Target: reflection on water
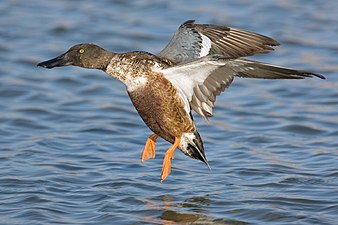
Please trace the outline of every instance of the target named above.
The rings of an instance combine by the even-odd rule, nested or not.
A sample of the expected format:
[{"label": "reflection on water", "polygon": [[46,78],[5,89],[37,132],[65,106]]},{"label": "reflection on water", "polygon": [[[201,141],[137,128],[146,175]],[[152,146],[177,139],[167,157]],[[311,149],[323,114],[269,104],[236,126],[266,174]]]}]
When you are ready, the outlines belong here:
[{"label": "reflection on water", "polygon": [[[231,225],[229,224],[244,225],[249,223],[240,221],[228,219],[216,219],[208,217],[202,208],[211,204],[211,200],[206,197],[194,197],[186,199],[183,203],[175,203],[175,199],[173,197],[165,196],[160,196],[154,201],[150,200],[146,202],[147,208],[156,210],[160,209],[162,212],[160,216],[149,216],[141,217],[140,220],[146,222],[153,224],[157,224],[170,225],[179,223],[180,224],[202,224]],[[161,204],[158,204],[158,199],[162,200]]]},{"label": "reflection on water", "polygon": [[[163,211],[159,218],[152,216],[141,217],[140,220],[143,221],[151,223],[157,223],[165,225],[170,225],[174,223],[172,222],[190,223],[194,222],[200,218],[201,217],[197,215],[199,214],[185,213],[181,213],[177,211],[175,211],[175,208],[179,208],[179,206],[174,204],[174,200],[172,197],[166,196],[160,196],[161,200],[159,205],[156,201],[146,201],[146,204],[147,208],[152,209],[158,210],[159,208],[162,212]],[[195,207],[191,206],[189,209],[194,210]]]},{"label": "reflection on water", "polygon": [[[243,1],[181,1],[83,1],[16,1],[4,0],[0,6],[0,110],[0,224],[239,224],[338,224],[338,172],[337,168],[338,124],[337,108],[338,102],[337,49],[336,26],[338,20],[335,1],[259,1],[250,3]],[[274,37],[283,44],[274,53],[255,57],[254,59],[280,65],[301,68],[325,74],[328,80],[311,79],[292,81],[239,79],[217,100],[213,118],[206,122],[195,116],[212,171],[200,162],[176,152],[171,175],[162,185],[159,180],[163,157],[169,144],[159,139],[157,157],[142,164],[140,160],[141,151],[150,132],[135,111],[122,84],[99,71],[76,68],[66,68],[47,71],[36,67],[36,63],[59,54],[75,44],[85,42],[94,43],[116,52],[139,50],[158,52],[164,47],[179,24],[188,19],[195,19],[199,22],[226,24],[254,31]]]}]

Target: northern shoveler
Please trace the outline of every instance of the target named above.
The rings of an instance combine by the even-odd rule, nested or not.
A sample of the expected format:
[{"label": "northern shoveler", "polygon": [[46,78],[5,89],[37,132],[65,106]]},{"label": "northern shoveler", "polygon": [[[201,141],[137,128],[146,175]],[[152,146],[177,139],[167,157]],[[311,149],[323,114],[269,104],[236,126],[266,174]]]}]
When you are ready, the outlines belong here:
[{"label": "northern shoveler", "polygon": [[242,57],[257,54],[267,53],[279,44],[276,40],[259,34],[235,28],[217,25],[203,24],[195,24],[193,20],[189,20],[181,25],[168,44],[160,53],[156,55],[146,52],[137,51],[119,54],[108,51],[94,44],[79,44],[72,47],[65,53],[53,59],[39,63],[37,66],[48,68],[58,67],[71,65],[85,68],[98,69],[102,70],[112,77],[124,83],[131,100],[139,114],[148,127],[154,132],[147,140],[142,155],[142,161],[155,157],[156,138],[160,137],[173,144],[166,153],[164,158],[161,177],[161,183],[171,173],[171,159],[176,148],[180,149],[183,153],[192,158],[201,160],[208,166],[201,137],[198,132],[191,113],[192,109],[198,114],[206,119],[213,115],[213,107],[217,96],[231,84],[235,76],[253,78],[278,79],[301,79],[314,76],[325,80],[323,75],[301,70],[286,68],[241,58]]}]

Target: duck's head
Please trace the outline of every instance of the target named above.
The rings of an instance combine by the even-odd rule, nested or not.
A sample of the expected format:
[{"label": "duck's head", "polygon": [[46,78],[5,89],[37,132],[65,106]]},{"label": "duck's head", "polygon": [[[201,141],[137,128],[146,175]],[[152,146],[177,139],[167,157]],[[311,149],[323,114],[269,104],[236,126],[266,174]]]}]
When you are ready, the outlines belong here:
[{"label": "duck's head", "polygon": [[92,44],[77,44],[69,49],[68,51],[57,57],[37,64],[39,66],[50,69],[55,67],[59,67],[71,65],[86,68],[105,69],[109,63],[113,53],[109,52],[102,48],[96,45]]}]

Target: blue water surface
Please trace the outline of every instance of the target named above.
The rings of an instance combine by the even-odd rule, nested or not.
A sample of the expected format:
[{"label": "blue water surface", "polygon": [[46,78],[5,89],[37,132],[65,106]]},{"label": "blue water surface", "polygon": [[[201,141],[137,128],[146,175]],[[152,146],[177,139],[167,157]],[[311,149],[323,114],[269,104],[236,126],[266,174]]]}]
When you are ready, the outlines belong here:
[{"label": "blue water surface", "polygon": [[[68,0],[50,1],[34,0],[24,1],[2,0],[0,6],[0,196],[0,224],[229,224],[338,224],[338,5],[336,1],[316,0],[206,1],[160,1]],[[180,152],[176,152],[171,175],[163,183],[159,182],[163,156],[171,144],[159,139],[157,147],[157,157],[142,164],[139,158],[146,139],[151,133],[135,111],[122,84],[99,71],[72,67],[57,68],[50,70],[36,67],[36,63],[55,57],[76,43],[95,43],[114,52],[141,50],[157,53],[163,48],[181,23],[189,19],[195,19],[200,23],[212,23],[232,26],[257,32],[277,39],[281,44],[274,53],[249,58],[279,65],[303,69],[324,74],[328,79],[284,80],[268,80],[236,79],[231,87],[217,99],[214,116],[207,122],[195,115],[196,122],[203,139],[211,171],[201,162],[190,159]]]}]

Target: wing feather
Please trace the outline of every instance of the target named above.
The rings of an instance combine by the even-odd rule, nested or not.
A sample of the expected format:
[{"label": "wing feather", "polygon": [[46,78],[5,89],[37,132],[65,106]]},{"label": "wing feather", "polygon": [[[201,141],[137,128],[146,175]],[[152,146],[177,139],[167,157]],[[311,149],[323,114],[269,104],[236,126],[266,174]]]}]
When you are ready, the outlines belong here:
[{"label": "wing feather", "polygon": [[205,118],[209,117],[213,115],[213,108],[216,97],[230,85],[234,77],[235,73],[226,67],[226,60],[223,56],[215,55],[204,57],[190,63],[182,64],[162,70],[163,75],[180,91],[178,92],[184,94],[180,96],[190,103],[188,110],[192,109],[201,116]]},{"label": "wing feather", "polygon": [[317,77],[321,79],[326,79],[323,75],[310,72],[302,70],[293,69],[259,62],[245,59],[237,59],[228,61],[228,66],[231,67],[234,72],[236,72],[236,75],[240,77],[251,78],[274,79],[303,79],[309,77]]},{"label": "wing feather", "polygon": [[322,75],[309,72],[303,70],[299,70],[282,67],[244,59],[230,59],[220,55],[211,55],[209,56],[203,57],[192,62],[178,65],[161,70],[164,76],[175,86],[186,105],[185,109],[189,114],[191,109],[206,119],[213,115],[213,108],[217,96],[230,86],[235,76],[253,78],[276,79],[301,79],[314,76],[322,79],[326,79]]},{"label": "wing feather", "polygon": [[193,20],[189,20],[182,24],[173,36],[168,44],[158,55],[158,56],[166,58],[177,64],[191,61],[207,55],[219,54],[229,58],[237,58],[250,55],[267,53],[273,49],[273,46],[280,45],[277,41],[269,37],[252,32],[225,26],[205,24],[195,24]]}]

